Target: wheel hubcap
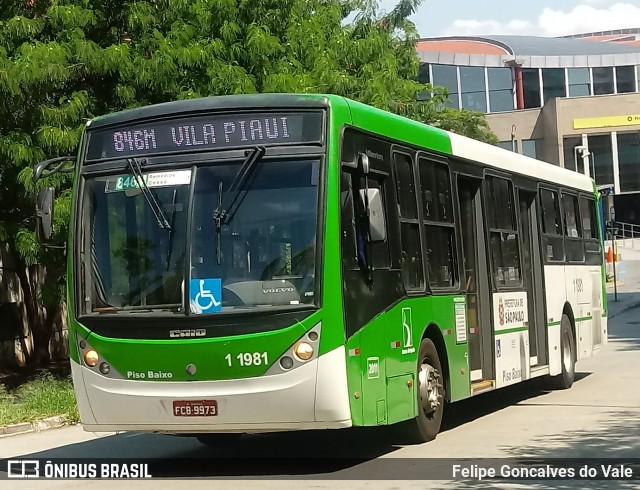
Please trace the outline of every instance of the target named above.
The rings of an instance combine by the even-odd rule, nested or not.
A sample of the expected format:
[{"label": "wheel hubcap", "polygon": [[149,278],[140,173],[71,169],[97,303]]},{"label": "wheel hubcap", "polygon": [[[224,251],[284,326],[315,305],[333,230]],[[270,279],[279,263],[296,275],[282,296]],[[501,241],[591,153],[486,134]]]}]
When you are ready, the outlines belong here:
[{"label": "wheel hubcap", "polygon": [[569,335],[565,332],[563,336],[562,348],[563,352],[563,363],[565,372],[570,373],[572,372],[572,365],[570,341]]},{"label": "wheel hubcap", "polygon": [[425,360],[421,366],[419,377],[419,390],[422,409],[426,415],[429,415],[436,411],[441,404],[443,398],[441,393],[442,389],[441,376],[437,369],[431,365]]}]

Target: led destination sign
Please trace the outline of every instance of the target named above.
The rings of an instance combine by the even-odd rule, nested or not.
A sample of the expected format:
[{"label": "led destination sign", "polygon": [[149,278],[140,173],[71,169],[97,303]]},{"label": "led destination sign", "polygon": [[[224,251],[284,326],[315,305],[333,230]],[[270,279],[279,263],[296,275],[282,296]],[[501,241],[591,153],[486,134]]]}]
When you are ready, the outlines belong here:
[{"label": "led destination sign", "polygon": [[318,112],[308,113],[274,113],[231,115],[213,115],[167,120],[91,132],[87,152],[87,160],[136,156],[155,153],[171,153],[258,145],[301,144],[317,143],[321,142],[322,113]]}]

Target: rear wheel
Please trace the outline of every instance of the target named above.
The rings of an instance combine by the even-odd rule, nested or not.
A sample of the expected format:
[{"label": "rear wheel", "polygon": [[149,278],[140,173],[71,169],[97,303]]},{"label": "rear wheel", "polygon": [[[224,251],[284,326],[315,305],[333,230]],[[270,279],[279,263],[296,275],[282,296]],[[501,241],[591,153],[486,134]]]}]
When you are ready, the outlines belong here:
[{"label": "rear wheel", "polygon": [[427,338],[421,341],[418,358],[416,392],[418,408],[418,415],[405,423],[405,428],[408,433],[409,442],[416,443],[426,442],[435,439],[440,429],[442,421],[445,395],[442,366],[435,346],[432,340]]},{"label": "rear wheel", "polygon": [[225,445],[232,444],[239,440],[242,434],[240,433],[213,433],[211,434],[200,434],[196,436],[197,440],[201,443],[208,446],[215,446],[224,447]]},{"label": "rear wheel", "polygon": [[551,383],[554,389],[567,389],[571,387],[575,378],[575,371],[576,353],[575,342],[570,321],[567,315],[563,314],[561,322],[561,340],[560,344],[561,352],[561,361],[562,373],[551,378]]}]

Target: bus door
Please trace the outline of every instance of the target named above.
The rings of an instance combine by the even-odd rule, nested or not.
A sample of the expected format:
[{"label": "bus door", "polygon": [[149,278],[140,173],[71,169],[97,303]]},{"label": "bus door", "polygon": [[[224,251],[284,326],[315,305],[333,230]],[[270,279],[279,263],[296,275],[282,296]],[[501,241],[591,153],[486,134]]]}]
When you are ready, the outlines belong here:
[{"label": "bus door", "polygon": [[468,358],[470,377],[474,393],[493,388],[491,380],[494,379],[494,360],[492,350],[492,329],[490,313],[491,309],[489,283],[486,279],[488,275],[488,269],[487,258],[483,228],[483,220],[481,200],[481,179],[473,178],[459,175],[457,180],[460,209],[465,288],[467,297],[467,324]]},{"label": "bus door", "polygon": [[539,240],[537,208],[536,203],[537,193],[519,189],[519,209],[521,229],[521,252],[523,284],[527,294],[528,316],[529,350],[530,366],[543,365],[547,363],[546,340],[546,334],[543,299],[543,286],[541,248]]}]

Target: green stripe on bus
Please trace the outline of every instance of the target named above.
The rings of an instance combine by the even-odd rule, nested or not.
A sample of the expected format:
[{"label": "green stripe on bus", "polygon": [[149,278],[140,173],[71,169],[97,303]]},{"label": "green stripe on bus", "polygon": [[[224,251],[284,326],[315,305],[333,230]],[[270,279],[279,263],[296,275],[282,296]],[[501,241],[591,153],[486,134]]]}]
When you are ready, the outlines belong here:
[{"label": "green stripe on bus", "polygon": [[547,325],[549,327],[559,325],[561,324],[561,321],[556,321],[554,322],[548,322]]},{"label": "green stripe on bus", "polygon": [[495,335],[500,335],[504,334],[517,332],[529,330],[527,326],[523,326],[521,327],[516,327],[508,329],[497,331],[496,330]]},{"label": "green stripe on bus", "polygon": [[590,316],[585,317],[577,318],[576,321],[577,322],[587,321],[592,319],[592,317]]}]

